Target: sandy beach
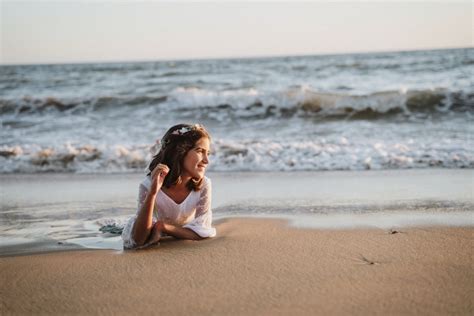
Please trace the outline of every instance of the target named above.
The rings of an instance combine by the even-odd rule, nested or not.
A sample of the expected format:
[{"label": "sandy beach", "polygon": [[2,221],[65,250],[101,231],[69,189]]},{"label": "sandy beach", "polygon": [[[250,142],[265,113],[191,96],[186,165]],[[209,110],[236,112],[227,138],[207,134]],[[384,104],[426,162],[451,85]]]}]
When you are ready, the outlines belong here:
[{"label": "sandy beach", "polygon": [[472,170],[403,170],[296,173],[210,173],[215,187],[213,199],[214,221],[218,234],[216,238],[197,242],[168,239],[156,247],[139,251],[122,251],[120,237],[100,233],[98,224],[106,218],[124,219],[135,212],[136,189],[141,177],[137,174],[95,175],[46,174],[42,175],[2,175],[0,266],[1,315],[45,314],[118,315],[144,313],[182,315],[186,314],[209,315],[331,315],[350,314],[469,315],[473,313],[474,290]]},{"label": "sandy beach", "polygon": [[472,245],[474,229],[470,228],[413,228],[394,231],[378,229],[331,230],[298,229],[289,227],[284,220],[250,219],[230,219],[217,222],[218,237],[200,242],[165,240],[157,247],[140,251],[90,250],[52,253],[0,258],[2,309],[2,315],[25,314],[134,314],[143,313],[184,315],[189,314],[238,314],[242,315],[309,314],[377,314],[444,315],[449,314],[470,315],[473,311],[474,278]]}]

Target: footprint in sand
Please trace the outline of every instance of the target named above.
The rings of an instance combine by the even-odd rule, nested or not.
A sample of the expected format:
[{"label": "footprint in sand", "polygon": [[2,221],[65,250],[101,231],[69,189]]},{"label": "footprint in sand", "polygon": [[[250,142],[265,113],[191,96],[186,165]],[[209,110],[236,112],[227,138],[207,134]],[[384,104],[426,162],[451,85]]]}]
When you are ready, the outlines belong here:
[{"label": "footprint in sand", "polygon": [[398,230],[392,229],[391,228],[388,232],[389,234],[393,234],[404,233],[404,232]]},{"label": "footprint in sand", "polygon": [[381,263],[374,261],[368,259],[362,255],[360,255],[361,257],[360,259],[362,260],[364,264],[371,265],[377,265]]},{"label": "footprint in sand", "polygon": [[350,260],[354,261],[358,264],[369,265],[378,265],[384,262],[381,262],[370,260],[361,254],[360,253],[359,258],[350,258]]}]

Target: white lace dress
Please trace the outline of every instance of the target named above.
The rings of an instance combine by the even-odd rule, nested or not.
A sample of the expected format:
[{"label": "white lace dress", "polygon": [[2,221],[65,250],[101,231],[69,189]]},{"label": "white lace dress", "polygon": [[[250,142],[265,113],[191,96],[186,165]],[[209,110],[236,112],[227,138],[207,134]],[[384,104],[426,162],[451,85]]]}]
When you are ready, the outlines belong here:
[{"label": "white lace dress", "polygon": [[[191,191],[184,201],[180,205],[175,202],[161,190],[157,193],[153,214],[153,225],[160,219],[165,223],[179,226],[190,229],[203,238],[212,237],[216,236],[216,230],[212,226],[211,195],[212,193],[211,180],[205,176],[202,188],[198,191]],[[128,221],[123,230],[122,235],[124,248],[130,249],[146,247],[156,242],[152,240],[142,246],[138,247],[132,236],[132,228],[145,200],[151,186],[151,177],[147,176],[140,184],[139,189],[137,213]]]}]

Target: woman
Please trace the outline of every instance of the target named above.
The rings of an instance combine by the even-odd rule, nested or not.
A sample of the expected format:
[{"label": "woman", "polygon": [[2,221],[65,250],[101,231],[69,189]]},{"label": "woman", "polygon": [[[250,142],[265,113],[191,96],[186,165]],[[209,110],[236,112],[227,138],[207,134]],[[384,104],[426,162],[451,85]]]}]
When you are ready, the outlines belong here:
[{"label": "woman", "polygon": [[216,230],[212,228],[211,193],[211,180],[204,175],[209,162],[210,135],[202,125],[179,124],[172,127],[167,131],[158,145],[158,152],[153,158],[149,166],[149,173],[139,186],[138,207],[137,214],[129,220],[122,233],[124,248],[133,249],[142,248],[157,243],[162,235],[169,235],[182,239],[198,240],[216,236]]}]

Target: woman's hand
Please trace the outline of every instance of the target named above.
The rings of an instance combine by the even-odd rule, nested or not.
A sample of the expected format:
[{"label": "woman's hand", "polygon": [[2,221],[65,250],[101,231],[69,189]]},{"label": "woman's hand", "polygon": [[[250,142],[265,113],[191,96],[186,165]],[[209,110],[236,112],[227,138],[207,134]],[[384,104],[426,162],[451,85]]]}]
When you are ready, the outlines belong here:
[{"label": "woman's hand", "polygon": [[151,175],[151,183],[150,192],[154,194],[156,194],[161,188],[163,184],[164,180],[166,176],[169,172],[170,170],[168,166],[164,164],[158,164],[152,172]]},{"label": "woman's hand", "polygon": [[166,225],[163,221],[159,220],[155,223],[155,228],[160,231],[163,232],[165,232],[165,225]]},{"label": "woman's hand", "polygon": [[150,236],[148,240],[149,243],[153,244],[157,243],[160,239],[161,237],[161,233],[164,232],[164,224],[163,222],[159,220],[154,225],[150,234]]}]

